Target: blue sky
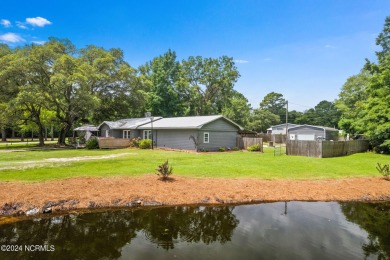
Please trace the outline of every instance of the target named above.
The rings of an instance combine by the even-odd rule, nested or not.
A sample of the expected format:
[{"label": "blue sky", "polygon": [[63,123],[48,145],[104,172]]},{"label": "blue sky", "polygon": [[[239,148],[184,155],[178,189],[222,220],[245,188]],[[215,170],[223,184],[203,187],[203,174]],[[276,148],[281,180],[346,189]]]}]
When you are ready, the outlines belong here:
[{"label": "blue sky", "polygon": [[149,1],[71,1],[7,1],[2,4],[0,11],[0,42],[15,46],[31,42],[42,43],[49,37],[68,38],[79,47],[91,44],[108,48],[120,48],[124,50],[125,59],[135,68],[170,49],[176,51],[179,60],[192,56],[215,57],[226,55],[234,58],[241,75],[235,88],[246,96],[255,109],[266,94],[273,91],[281,93],[290,101],[289,108],[301,111],[313,107],[322,100],[334,101],[348,77],[358,73],[364,64],[366,58],[375,61],[375,38],[383,28],[385,17],[390,15],[390,0],[313,0],[267,1],[255,0]]}]

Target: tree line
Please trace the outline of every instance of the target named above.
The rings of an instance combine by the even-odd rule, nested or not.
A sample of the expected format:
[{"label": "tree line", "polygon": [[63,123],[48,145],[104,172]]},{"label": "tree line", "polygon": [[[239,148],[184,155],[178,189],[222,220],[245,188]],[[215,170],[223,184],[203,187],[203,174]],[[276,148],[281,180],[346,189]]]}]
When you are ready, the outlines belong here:
[{"label": "tree line", "polygon": [[[286,123],[286,100],[281,93],[272,92],[267,94],[256,108],[252,108],[246,97],[233,88],[240,75],[232,57],[205,58],[200,56],[191,56],[186,59],[178,61],[175,51],[170,50],[135,69],[123,59],[123,50],[116,48],[106,49],[92,45],[79,49],[67,39],[50,38],[44,45],[31,44],[13,49],[4,44],[0,44],[0,126],[4,142],[7,129],[13,129],[22,135],[32,129],[37,132],[40,145],[44,145],[45,130],[51,126],[58,134],[58,144],[65,144],[65,139],[70,130],[79,125],[87,123],[98,124],[106,120],[115,120],[134,117],[143,117],[145,112],[149,111],[155,116],[169,117],[222,114],[241,125],[248,130],[263,132],[272,125]],[[349,78],[342,88],[338,99],[334,101],[321,101],[314,107],[303,112],[295,111],[288,111],[288,123],[319,125],[339,128],[352,135],[364,134],[369,137],[376,151],[390,153],[390,17],[387,17],[383,31],[379,35],[376,42],[383,50],[376,52],[378,59],[377,63],[368,60],[360,73]]]}]

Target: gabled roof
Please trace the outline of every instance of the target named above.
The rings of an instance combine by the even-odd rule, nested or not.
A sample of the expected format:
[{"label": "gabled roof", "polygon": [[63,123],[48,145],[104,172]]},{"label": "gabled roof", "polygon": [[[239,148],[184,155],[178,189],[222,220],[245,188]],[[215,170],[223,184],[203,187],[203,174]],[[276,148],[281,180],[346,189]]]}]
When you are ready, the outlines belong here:
[{"label": "gabled roof", "polygon": [[[149,118],[132,118],[128,119],[123,119],[116,121],[105,121],[98,126],[99,130],[103,124],[107,124],[108,125],[110,129],[120,129],[118,130],[124,129],[122,130],[129,129],[135,129],[139,126],[150,122],[152,120]],[[154,117],[153,120],[154,121],[160,120],[163,117]]]},{"label": "gabled roof", "polygon": [[321,126],[310,125],[304,124],[306,125],[301,125],[287,129],[290,130],[288,131],[304,127],[308,127],[317,128],[324,130],[333,131],[339,131],[338,129],[329,127]]},{"label": "gabled roof", "polygon": [[[200,129],[205,125],[214,121],[222,118],[237,127],[238,129],[243,130],[243,128],[239,125],[225,117],[221,115],[214,115],[210,116],[197,116],[183,117],[163,118],[157,121],[153,121],[153,129]],[[140,126],[136,129],[151,129],[152,125],[148,122],[148,123]]]}]

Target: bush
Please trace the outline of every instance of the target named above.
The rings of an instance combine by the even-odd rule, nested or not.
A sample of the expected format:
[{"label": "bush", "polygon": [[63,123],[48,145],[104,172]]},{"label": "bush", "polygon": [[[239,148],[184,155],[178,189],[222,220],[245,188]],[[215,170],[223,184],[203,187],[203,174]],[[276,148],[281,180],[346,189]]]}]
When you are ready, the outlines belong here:
[{"label": "bush", "polygon": [[257,144],[247,147],[247,150],[250,151],[261,151],[260,146],[259,144]]},{"label": "bush", "polygon": [[173,167],[171,166],[169,166],[168,160],[162,164],[158,166],[158,169],[155,169],[159,172],[155,174],[157,174],[159,177],[160,175],[163,180],[167,180],[172,173],[173,169]]},{"label": "bush", "polygon": [[383,142],[383,143],[376,147],[375,151],[378,153],[385,154],[390,154],[390,140],[387,140]]},{"label": "bush", "polygon": [[223,147],[221,147],[217,150],[220,152],[223,152],[227,150]]},{"label": "bush", "polygon": [[99,143],[97,138],[93,138],[89,139],[86,143],[86,148],[89,149],[98,149],[99,147]]},{"label": "bush", "polygon": [[380,173],[384,176],[385,179],[390,180],[390,169],[389,164],[384,164],[383,166],[379,163],[377,163],[377,167],[376,168],[379,172]]},{"label": "bush", "polygon": [[139,145],[141,138],[139,137],[135,138],[130,139],[130,147],[139,147]]},{"label": "bush", "polygon": [[140,140],[139,144],[139,148],[144,149],[150,149],[151,147],[151,140],[149,139],[143,139],[141,140]]},{"label": "bush", "polygon": [[232,150],[234,151],[238,151],[241,150],[237,147],[233,147]]}]

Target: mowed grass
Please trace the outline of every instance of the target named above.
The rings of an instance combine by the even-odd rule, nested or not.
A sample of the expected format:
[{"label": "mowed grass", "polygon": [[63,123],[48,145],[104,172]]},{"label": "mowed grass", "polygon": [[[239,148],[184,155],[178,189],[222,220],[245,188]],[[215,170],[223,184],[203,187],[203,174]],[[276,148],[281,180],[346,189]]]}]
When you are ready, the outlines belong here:
[{"label": "mowed grass", "polygon": [[[265,153],[245,152],[203,153],[199,154],[174,151],[126,149],[113,150],[62,150],[11,152],[0,153],[0,181],[41,181],[86,176],[106,177],[111,176],[139,176],[145,174],[155,173],[157,166],[167,160],[172,164],[174,175],[198,177],[245,178],[276,179],[316,179],[373,176],[380,176],[375,167],[378,161],[383,164],[390,162],[390,156],[371,153],[361,153],[343,157],[329,158],[314,158],[295,156],[274,156],[273,149],[266,149]],[[89,156],[104,156],[121,154],[121,156],[113,158],[104,158],[97,160],[74,161],[68,162],[55,162],[48,164],[39,163],[48,158],[67,158]],[[35,164],[32,168],[22,168],[20,162],[30,161],[24,165]],[[19,169],[4,169],[16,165]]]},{"label": "mowed grass", "polygon": [[[0,152],[1,150],[14,149],[25,149],[25,148],[29,149],[33,147],[38,147],[39,143],[40,142],[35,139],[34,141],[25,141],[21,142],[20,139],[8,139],[7,142],[0,142]],[[45,144],[53,144],[57,143],[57,141],[45,141]]]}]

